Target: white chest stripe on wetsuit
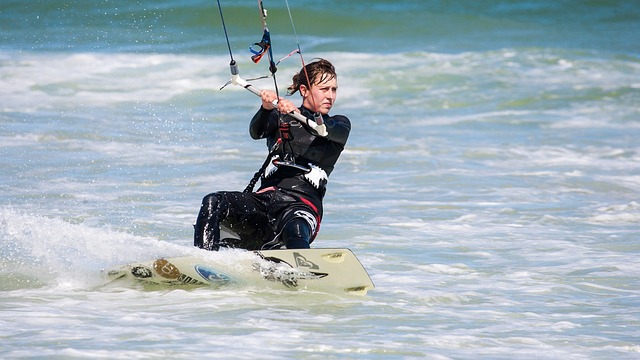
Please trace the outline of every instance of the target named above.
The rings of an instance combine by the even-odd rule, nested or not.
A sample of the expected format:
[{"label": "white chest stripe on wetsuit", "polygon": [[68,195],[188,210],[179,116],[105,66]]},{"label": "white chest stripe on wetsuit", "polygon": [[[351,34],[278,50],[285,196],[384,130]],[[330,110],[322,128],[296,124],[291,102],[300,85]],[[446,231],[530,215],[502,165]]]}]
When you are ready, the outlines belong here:
[{"label": "white chest stripe on wetsuit", "polygon": [[309,163],[310,171],[304,174],[304,178],[312,184],[315,188],[320,189],[321,185],[325,184],[328,178],[328,176],[324,170],[318,166]]},{"label": "white chest stripe on wetsuit", "polygon": [[327,173],[323,169],[318,166],[314,165],[310,163],[308,168],[304,168],[303,166],[295,164],[288,165],[286,162],[281,162],[279,155],[274,155],[263,173],[265,179],[273,175],[277,171],[279,166],[289,166],[297,168],[305,171],[303,177],[313,186],[318,189],[325,184],[328,178]]},{"label": "white chest stripe on wetsuit", "polygon": [[274,155],[269,162],[268,166],[265,169],[263,177],[266,179],[272,175],[276,172],[278,168],[275,164],[276,161],[279,160],[279,155]]}]

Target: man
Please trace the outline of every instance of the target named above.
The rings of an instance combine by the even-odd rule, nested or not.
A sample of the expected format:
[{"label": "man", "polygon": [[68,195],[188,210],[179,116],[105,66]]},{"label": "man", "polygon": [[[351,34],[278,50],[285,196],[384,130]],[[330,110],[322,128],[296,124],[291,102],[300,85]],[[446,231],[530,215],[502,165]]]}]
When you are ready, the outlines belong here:
[{"label": "man", "polygon": [[[339,115],[333,117],[328,114],[335,102],[337,93],[337,77],[334,66],[328,60],[320,59],[306,65],[293,78],[293,83],[289,88],[289,94],[299,92],[303,99],[302,106],[298,108],[290,101],[283,98],[277,98],[276,92],[265,90],[261,91],[262,106],[251,120],[249,132],[253,139],[265,139],[270,152],[261,173],[261,184],[257,192],[253,192],[253,182],[245,192],[215,192],[204,197],[195,226],[194,245],[209,250],[217,250],[221,247],[231,247],[251,250],[284,248],[291,249],[308,248],[318,232],[323,213],[322,201],[326,190],[327,181],[346,143],[351,128],[349,119]],[[300,121],[289,115],[294,112],[299,113],[312,120]],[[277,108],[273,105],[277,99]]]}]

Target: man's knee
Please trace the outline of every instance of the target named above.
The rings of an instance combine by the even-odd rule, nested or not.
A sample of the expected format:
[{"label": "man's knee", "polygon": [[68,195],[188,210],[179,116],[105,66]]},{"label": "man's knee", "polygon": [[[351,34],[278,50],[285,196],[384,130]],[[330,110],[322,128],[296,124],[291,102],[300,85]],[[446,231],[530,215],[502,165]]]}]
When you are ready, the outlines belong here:
[{"label": "man's knee", "polygon": [[219,206],[223,201],[223,195],[219,193],[211,193],[204,197],[202,201],[201,209],[201,213],[208,214],[212,214]]}]

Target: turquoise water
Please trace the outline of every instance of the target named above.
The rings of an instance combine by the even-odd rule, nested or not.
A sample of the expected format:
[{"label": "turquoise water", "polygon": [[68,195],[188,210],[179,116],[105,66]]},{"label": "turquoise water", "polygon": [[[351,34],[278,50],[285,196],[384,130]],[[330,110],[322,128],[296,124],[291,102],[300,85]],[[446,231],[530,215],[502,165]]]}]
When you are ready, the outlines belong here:
[{"label": "turquoise water", "polygon": [[[4,1],[0,6],[0,319],[0,358],[259,358],[602,359],[636,359],[640,352],[640,144],[640,8],[631,1],[290,1],[290,6],[305,60],[320,56],[333,60],[339,72],[338,100],[333,112],[347,115],[353,123],[353,135],[330,180],[322,229],[314,246],[352,248],[378,287],[366,297],[249,287],[164,291],[105,286],[100,269],[146,258],[192,254],[192,226],[202,196],[213,190],[242,190],[265,157],[265,145],[247,137],[248,121],[260,102],[243,88],[220,88],[229,78],[229,57],[215,1],[66,1]],[[235,56],[245,79],[266,74],[266,65],[250,63],[248,46],[262,37],[256,1],[221,1]],[[265,1],[276,59],[297,47],[284,1]],[[300,61],[295,55],[279,64],[278,84],[288,84]],[[218,261],[233,263],[240,253],[209,254]],[[259,80],[254,85],[269,89],[271,80]]]}]

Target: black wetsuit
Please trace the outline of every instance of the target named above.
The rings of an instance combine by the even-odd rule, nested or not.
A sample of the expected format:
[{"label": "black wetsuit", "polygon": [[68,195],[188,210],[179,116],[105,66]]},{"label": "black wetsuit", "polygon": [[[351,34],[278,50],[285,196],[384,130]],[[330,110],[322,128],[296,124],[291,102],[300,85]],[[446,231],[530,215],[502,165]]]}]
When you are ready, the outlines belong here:
[{"label": "black wetsuit", "polygon": [[[209,250],[217,250],[221,247],[233,247],[253,250],[283,248],[308,248],[318,232],[323,213],[322,200],[326,190],[327,179],[345,146],[351,127],[349,119],[343,116],[322,116],[329,135],[323,137],[307,126],[289,116],[280,121],[278,111],[261,109],[251,119],[249,131],[252,139],[266,139],[268,148],[272,151],[261,178],[261,184],[257,192],[227,191],[212,193],[204,197],[195,227],[194,245]],[[311,119],[311,111],[301,107],[301,113]]]}]

